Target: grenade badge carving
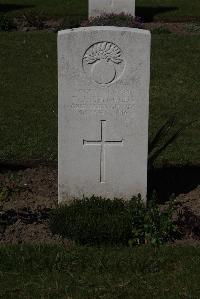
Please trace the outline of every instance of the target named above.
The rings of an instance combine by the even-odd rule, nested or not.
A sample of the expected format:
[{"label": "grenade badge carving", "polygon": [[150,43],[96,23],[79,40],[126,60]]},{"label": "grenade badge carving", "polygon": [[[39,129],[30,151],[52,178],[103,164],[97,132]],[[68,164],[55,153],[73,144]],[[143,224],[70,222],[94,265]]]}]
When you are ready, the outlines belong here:
[{"label": "grenade badge carving", "polygon": [[83,57],[83,69],[92,80],[98,84],[104,85],[112,83],[119,79],[119,78],[123,72],[125,65],[122,52],[118,46],[113,43],[103,41],[105,42],[100,42],[95,44],[88,48]]}]

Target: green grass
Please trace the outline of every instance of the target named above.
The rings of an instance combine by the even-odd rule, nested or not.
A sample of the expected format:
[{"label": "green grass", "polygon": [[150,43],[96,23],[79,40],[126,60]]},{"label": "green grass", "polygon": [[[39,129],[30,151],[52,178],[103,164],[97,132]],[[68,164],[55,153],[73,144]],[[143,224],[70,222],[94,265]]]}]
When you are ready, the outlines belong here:
[{"label": "green grass", "polygon": [[140,0],[136,1],[136,15],[140,15],[146,17],[147,20],[152,21],[179,21],[196,20],[200,20],[200,1],[198,0],[190,0],[192,1],[184,0],[162,0],[164,1],[156,0]]},{"label": "green grass", "polygon": [[0,35],[1,60],[0,65],[0,86],[1,90],[0,99],[1,110],[0,115],[0,123],[1,141],[0,156],[2,160],[7,159],[18,159],[22,160],[33,159],[44,159],[51,160],[56,158],[57,152],[57,69],[56,46],[56,35],[44,33],[18,34],[10,33]]},{"label": "green grass", "polygon": [[[77,16],[77,20],[87,18],[88,8],[88,1],[86,0],[29,0],[0,0],[0,11],[4,11],[10,15],[15,16],[31,11],[36,14],[41,14],[41,13],[53,18],[58,17]],[[189,20],[200,20],[200,0],[193,0],[191,1],[185,0],[138,0],[136,2],[136,14],[144,17],[148,20],[182,21]]]},{"label": "green grass", "polygon": [[[0,70],[0,103],[1,107],[0,116],[0,133],[1,139],[0,160],[57,160],[57,69],[56,46],[56,34],[52,33],[0,33]],[[175,113],[181,125],[182,124],[199,119],[200,104],[199,99],[200,88],[199,84],[200,70],[198,61],[200,42],[199,36],[178,36],[171,34],[154,34],[152,39],[151,76],[150,109],[150,133],[155,132],[165,120]],[[196,122],[160,157],[160,161],[169,162],[175,164],[199,164],[200,141],[199,136],[199,122]]]},{"label": "green grass", "polygon": [[151,78],[150,103],[150,133],[155,131],[164,120],[169,118],[171,114],[176,114],[180,126],[193,121],[197,121],[188,128],[177,141],[172,144],[162,156],[161,159],[170,162],[184,164],[190,163],[195,164],[199,164],[200,160],[199,151],[200,153],[200,145],[199,130],[200,126],[199,115],[200,108],[199,95],[200,89],[198,81],[200,74],[198,49],[200,46],[200,41],[199,36],[181,36],[162,34],[164,35],[152,35]]},{"label": "green grass", "polygon": [[151,248],[147,246],[136,248],[97,248],[75,247],[69,249],[53,246],[40,246],[36,247],[30,246],[2,246],[0,249],[0,298],[27,298],[46,298],[95,299],[99,298],[108,299],[116,298],[137,299],[172,299],[189,298],[196,299],[200,298],[200,247],[181,247],[163,246],[156,252]]},{"label": "green grass", "polygon": [[87,15],[88,9],[87,0],[42,0],[44,1],[38,0],[0,0],[0,11],[3,11],[12,16],[18,16],[31,11],[36,14],[43,14],[50,17],[55,18],[70,16],[82,16],[84,19]]}]

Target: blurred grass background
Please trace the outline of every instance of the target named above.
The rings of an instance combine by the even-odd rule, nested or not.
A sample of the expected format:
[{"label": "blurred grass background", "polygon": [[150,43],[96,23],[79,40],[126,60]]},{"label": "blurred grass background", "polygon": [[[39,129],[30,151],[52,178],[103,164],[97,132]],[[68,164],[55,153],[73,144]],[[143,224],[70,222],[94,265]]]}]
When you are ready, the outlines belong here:
[{"label": "blurred grass background", "polygon": [[[30,0],[0,0],[0,12],[7,13],[13,16],[19,16],[25,13],[33,12],[36,15],[40,14],[44,14],[49,17],[56,18],[65,18],[70,16],[76,16],[78,20],[87,18],[88,6],[88,0]],[[136,15],[141,17],[148,21],[183,21],[200,20],[200,0],[191,0],[193,1],[183,0],[136,0]]]}]

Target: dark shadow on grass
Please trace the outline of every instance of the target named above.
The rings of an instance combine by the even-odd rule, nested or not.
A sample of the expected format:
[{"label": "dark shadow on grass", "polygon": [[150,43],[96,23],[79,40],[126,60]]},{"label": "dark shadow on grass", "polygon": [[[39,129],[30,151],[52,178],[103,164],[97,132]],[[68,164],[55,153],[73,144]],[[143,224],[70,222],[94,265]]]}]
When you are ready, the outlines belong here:
[{"label": "dark shadow on grass", "polygon": [[176,7],[166,7],[162,6],[154,7],[143,6],[145,7],[136,6],[136,16],[141,17],[143,22],[152,22],[154,21],[154,17],[158,14],[163,13],[170,11],[178,10],[180,8]]},{"label": "dark shadow on grass", "polygon": [[57,168],[58,163],[56,162],[58,161],[51,161],[35,160],[23,161],[19,160],[21,161],[0,161],[0,173],[4,173],[8,171],[13,171],[13,172],[21,170],[24,170],[28,168],[37,168],[41,166],[45,166],[51,168]]},{"label": "dark shadow on grass", "polygon": [[31,8],[35,6],[31,5],[22,5],[18,4],[20,5],[14,4],[0,4],[0,13],[5,13],[17,10],[21,10],[27,8]]},{"label": "dark shadow on grass", "polygon": [[186,166],[182,167],[176,166],[171,166],[167,167],[157,168],[149,170],[148,175],[148,198],[150,198],[153,191],[156,191],[157,196],[160,203],[162,203],[168,200],[173,193],[176,196],[183,193],[187,193],[195,189],[200,183],[200,166]]}]

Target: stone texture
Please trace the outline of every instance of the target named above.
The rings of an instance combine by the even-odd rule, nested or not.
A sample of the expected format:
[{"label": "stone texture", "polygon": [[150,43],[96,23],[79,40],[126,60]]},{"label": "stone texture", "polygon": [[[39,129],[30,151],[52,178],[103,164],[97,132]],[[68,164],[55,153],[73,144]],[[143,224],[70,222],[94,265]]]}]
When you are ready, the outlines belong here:
[{"label": "stone texture", "polygon": [[101,15],[105,13],[108,14],[113,13],[118,14],[123,12],[127,14],[131,14],[131,15],[135,16],[135,0],[89,0],[89,17],[95,17]]},{"label": "stone texture", "polygon": [[59,31],[58,36],[58,74],[59,96],[59,180],[59,201],[69,200],[74,197],[90,196],[95,195],[111,198],[115,197],[128,199],[133,195],[140,193],[144,199],[146,198],[147,180],[148,118],[150,69],[150,35],[149,31],[138,29],[111,27],[90,27]]}]

